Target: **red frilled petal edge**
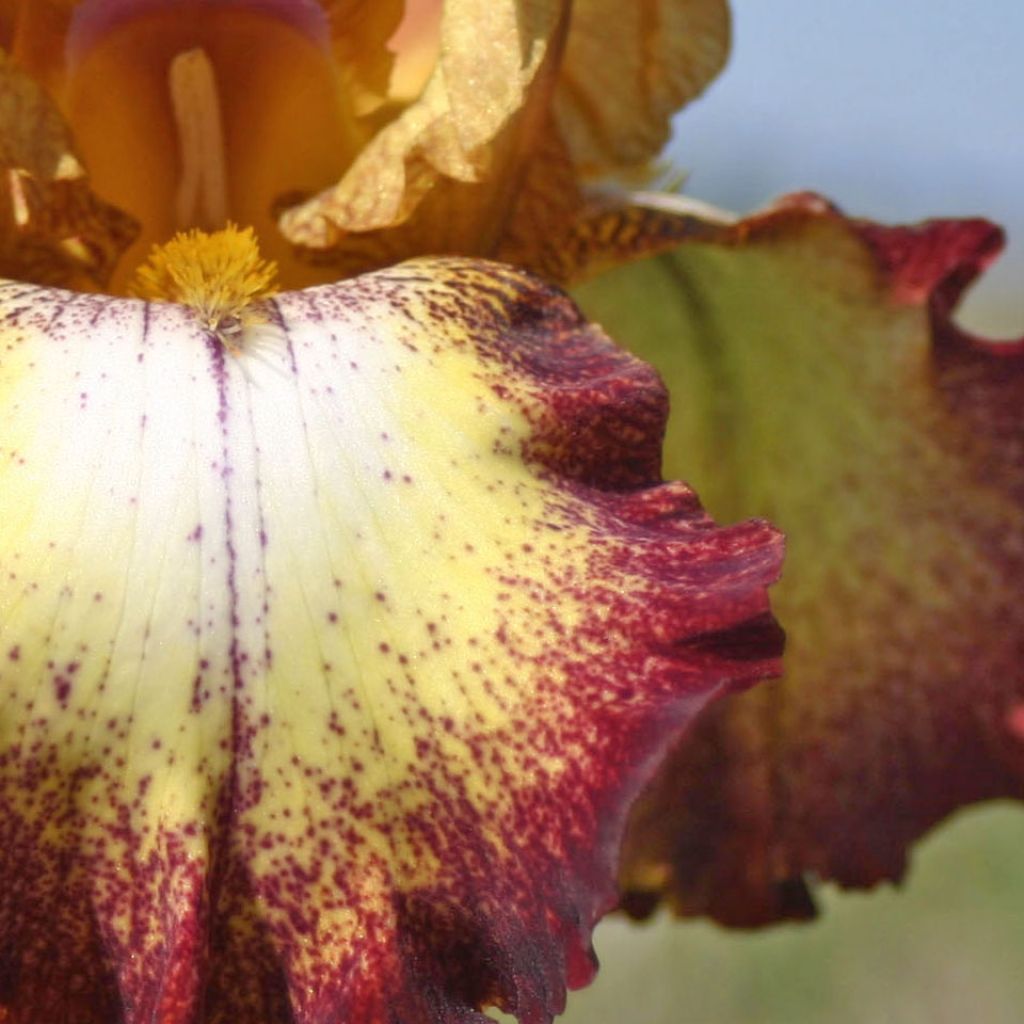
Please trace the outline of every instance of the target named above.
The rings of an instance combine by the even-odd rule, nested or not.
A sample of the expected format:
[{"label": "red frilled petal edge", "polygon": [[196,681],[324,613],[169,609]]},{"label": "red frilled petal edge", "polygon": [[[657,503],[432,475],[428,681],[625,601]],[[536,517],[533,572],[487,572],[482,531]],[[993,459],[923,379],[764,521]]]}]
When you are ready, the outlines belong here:
[{"label": "red frilled petal edge", "polygon": [[658,467],[667,396],[652,370],[612,346],[563,295],[510,268],[453,260],[416,262],[327,288],[279,296],[228,350],[180,308],[5,284],[0,294],[0,848],[0,1018],[7,1024],[214,1024],[431,1024],[485,1020],[479,1009],[496,1004],[526,1022],[547,1021],[594,972],[590,928],[615,900],[615,866],[626,810],[674,738],[712,697],[778,670],[779,634],[767,612],[765,588],[779,572],[780,537],[762,522],[717,529],[684,485],[659,483]]},{"label": "red frilled petal edge", "polygon": [[666,473],[692,481],[711,512],[723,522],[760,514],[780,525],[787,537],[787,564],[772,604],[788,636],[784,679],[711,708],[639,804],[626,841],[622,880],[626,909],[642,915],[664,898],[681,914],[707,914],[732,925],[752,925],[813,914],[812,877],[858,888],[903,875],[909,844],[959,806],[987,798],[1020,795],[1024,768],[1024,386],[1024,342],[995,344],[966,335],[950,321],[961,292],[1002,247],[1000,230],[981,220],[934,221],[911,227],[885,227],[848,219],[817,196],[797,195],[730,227],[709,226],[674,252],[580,290],[583,308],[663,373],[674,405],[666,442]]}]

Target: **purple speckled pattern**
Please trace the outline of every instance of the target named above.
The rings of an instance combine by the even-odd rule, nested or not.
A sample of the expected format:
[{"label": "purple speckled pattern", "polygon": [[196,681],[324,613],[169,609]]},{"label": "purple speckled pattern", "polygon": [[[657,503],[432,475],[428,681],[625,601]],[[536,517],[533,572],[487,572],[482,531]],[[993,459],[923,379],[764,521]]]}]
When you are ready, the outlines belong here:
[{"label": "purple speckled pattern", "polygon": [[339,285],[276,297],[234,355],[196,326],[185,309],[6,285],[0,292],[0,844],[0,1018],[7,1024],[342,1024],[485,1022],[481,1009],[496,1004],[527,1023],[548,1021],[594,972],[590,928],[615,900],[614,864],[627,808],[669,744],[711,698],[778,671],[779,633],[768,613],[765,587],[779,574],[781,538],[763,522],[716,528],[687,487],[658,481],[667,396],[653,371],[614,347],[562,294],[511,268],[457,259],[415,262]]}]

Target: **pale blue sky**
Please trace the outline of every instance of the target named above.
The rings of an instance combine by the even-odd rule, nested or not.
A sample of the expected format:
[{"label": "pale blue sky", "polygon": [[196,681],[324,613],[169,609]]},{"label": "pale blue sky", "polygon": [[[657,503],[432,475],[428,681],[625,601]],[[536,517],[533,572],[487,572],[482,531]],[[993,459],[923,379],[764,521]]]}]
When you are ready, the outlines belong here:
[{"label": "pale blue sky", "polygon": [[687,192],[734,209],[749,209],[782,192],[808,187],[823,192],[852,213],[888,220],[916,220],[932,215],[984,215],[1005,225],[1011,234],[1009,251],[992,271],[984,305],[999,307],[988,322],[1024,330],[1024,58],[1024,2],[1017,0],[843,0],[734,0],[734,51],[728,68],[709,92],[676,120],[676,135],[668,151],[674,162],[692,172]]}]

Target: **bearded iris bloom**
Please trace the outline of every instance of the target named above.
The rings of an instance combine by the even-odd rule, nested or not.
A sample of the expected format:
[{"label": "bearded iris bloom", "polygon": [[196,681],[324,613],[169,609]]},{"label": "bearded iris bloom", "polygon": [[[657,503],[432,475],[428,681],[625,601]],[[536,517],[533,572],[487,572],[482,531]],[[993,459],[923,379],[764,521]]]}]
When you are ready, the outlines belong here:
[{"label": "bearded iris bloom", "polygon": [[[589,929],[614,900],[615,855],[627,808],[671,740],[712,696],[777,670],[778,640],[764,592],[779,571],[780,536],[763,522],[717,529],[684,485],[661,484],[658,461],[667,397],[652,370],[612,346],[559,292],[521,270],[467,258],[517,245],[505,211],[545,134],[568,31],[568,6],[456,3],[444,10],[436,69],[408,105],[373,92],[384,79],[364,56],[385,49],[390,6],[288,2],[6,4],[2,107],[6,196],[0,378],[0,1020],[22,1024],[475,1020],[495,1004],[527,1021],[546,1020],[593,971]],[[463,255],[416,260],[320,287],[303,287],[434,247]],[[573,220],[573,177],[552,203],[551,224]]]},{"label": "bearded iris bloom", "polygon": [[[805,199],[733,225],[697,217],[671,199],[630,208],[582,185],[615,172],[635,173],[657,152],[667,117],[719,68],[727,15],[719,2],[653,0],[613,11],[621,29],[609,51],[603,0],[415,6],[389,71],[387,40],[398,25],[399,5],[298,0],[84,0],[3,5],[5,214],[0,402],[0,1016],[15,1022],[479,1020],[492,1004],[529,1021],[547,1019],[592,973],[591,924],[614,900],[613,874],[626,811],[668,746],[712,696],[775,671],[778,642],[763,589],[778,573],[779,536],[761,522],[715,528],[684,486],[660,483],[659,444],[667,409],[653,372],[613,347],[563,295],[521,270],[468,257],[500,258],[561,281],[621,258],[681,245],[653,267],[690,299],[668,345],[622,331],[658,360],[678,399],[672,466],[703,482],[731,520],[746,515],[742,483],[788,525],[812,596],[793,600],[804,665],[835,624],[799,629],[815,602],[863,629],[844,574],[858,537],[900,522],[813,531],[778,498],[769,499],[785,445],[758,447],[776,410],[737,371],[708,380],[706,365],[672,363],[718,334],[712,369],[771,365],[772,323],[816,355],[813,328],[796,313],[807,293],[833,314],[838,360],[853,324],[890,346],[913,401],[893,386],[886,361],[853,360],[864,404],[838,403],[859,430],[883,410],[859,472],[887,438],[922,470],[895,499],[875,480],[867,503],[928,521],[953,480],[961,523],[972,503],[987,514],[956,577],[989,601],[986,623],[1007,614],[1005,577],[1019,546],[1006,418],[939,442],[985,402],[952,403],[947,416],[925,386],[929,335],[991,245],[990,235],[883,235]],[[776,830],[778,790],[766,779],[820,779],[794,767],[768,708],[680,749],[635,813],[621,878],[633,908],[668,893],[678,909],[748,920],[802,909],[801,871],[829,871],[819,838],[844,833],[811,795]],[[993,681],[982,727],[1013,722],[1012,626],[979,677]],[[987,398],[994,355],[961,339],[944,388],[964,376]],[[909,635],[930,634],[919,596],[942,569],[950,535],[943,524],[911,596]],[[901,844],[951,801],[917,799],[925,781],[949,767],[945,758],[906,776],[904,806],[919,808]],[[796,715],[797,768],[834,734]],[[609,324],[629,313],[600,282],[582,297]],[[847,493],[845,470],[812,475],[824,495]],[[885,674],[865,666],[851,676],[860,695]],[[821,402],[796,439],[821,438]],[[983,465],[1004,475],[966,490]],[[841,587],[814,577],[815,552]],[[858,769],[848,749],[828,777]],[[956,787],[953,802],[993,789]]]}]

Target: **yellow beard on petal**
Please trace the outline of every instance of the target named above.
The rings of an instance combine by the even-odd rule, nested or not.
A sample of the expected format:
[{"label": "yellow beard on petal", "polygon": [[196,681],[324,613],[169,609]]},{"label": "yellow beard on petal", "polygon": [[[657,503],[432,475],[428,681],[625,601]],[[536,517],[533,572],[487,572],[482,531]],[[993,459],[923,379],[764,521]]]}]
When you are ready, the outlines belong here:
[{"label": "yellow beard on petal", "polygon": [[164,246],[154,248],[146,264],[139,268],[132,290],[133,294],[149,300],[182,304],[196,311],[202,323],[234,348],[231,338],[245,326],[262,322],[262,315],[253,306],[276,292],[277,265],[262,259],[252,228],[241,230],[231,223],[225,230],[210,234],[195,230],[177,235]]}]

